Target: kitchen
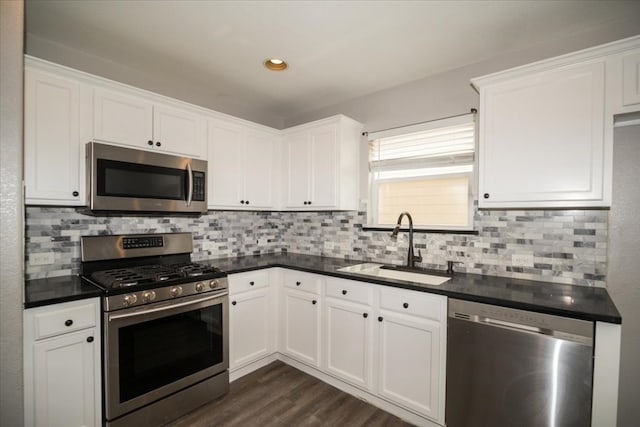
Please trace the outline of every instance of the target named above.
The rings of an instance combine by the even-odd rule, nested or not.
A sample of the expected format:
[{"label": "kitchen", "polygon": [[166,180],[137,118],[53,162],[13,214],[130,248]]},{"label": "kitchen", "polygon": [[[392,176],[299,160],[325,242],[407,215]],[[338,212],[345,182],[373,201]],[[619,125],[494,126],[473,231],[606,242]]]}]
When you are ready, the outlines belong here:
[{"label": "kitchen", "polygon": [[[374,259],[380,262],[403,262],[406,252],[406,239],[389,245],[387,233],[366,230],[360,231],[366,220],[362,211],[331,212],[241,211],[209,211],[204,219],[113,216],[86,216],[69,207],[28,207],[26,211],[26,254],[45,252],[54,248],[57,258],[54,264],[27,265],[27,277],[35,279],[53,271],[59,276],[78,273],[78,257],[79,236],[106,230],[113,233],[167,232],[184,231],[195,233],[194,256],[195,261],[257,253],[270,254],[285,249],[290,253],[302,253],[360,260]],[[388,128],[462,113],[478,105],[477,96],[469,86],[469,79],[482,75],[637,34],[636,21],[629,20],[628,26],[604,27],[591,33],[591,37],[574,37],[563,47],[546,46],[532,49],[521,55],[507,55],[496,61],[488,61],[475,67],[454,71],[377,95],[379,103],[399,96],[405,106],[398,112],[358,112],[371,103],[365,97],[361,104],[351,105],[347,102],[335,109],[327,108],[295,118],[289,124],[304,123],[341,113],[363,119],[369,131]],[[415,233],[415,244],[422,249],[428,263],[443,268],[446,260],[453,254],[469,262],[463,266],[471,273],[500,275],[506,272],[511,260],[497,255],[495,263],[482,263],[486,256],[482,251],[472,252],[470,242],[491,245],[522,227],[531,227],[530,234],[536,234],[536,227],[545,217],[547,211],[525,211],[532,221],[518,221],[523,214],[517,210],[502,212],[480,210],[475,218],[477,229],[494,226],[495,215],[502,216],[514,229],[504,228],[504,236],[492,230],[478,236]],[[607,210],[584,210],[570,215],[551,210],[557,213],[550,221],[564,222],[563,216],[572,216],[574,230],[593,229],[600,245],[591,253],[585,251],[573,266],[576,273],[591,274],[592,279],[579,284],[605,286],[603,274],[607,267],[606,252],[608,214]],[[425,92],[440,96],[445,102],[419,106],[420,95]],[[56,51],[41,40],[39,57],[46,57],[46,53]],[[36,239],[38,233],[48,230],[50,239]],[[361,251],[354,256],[354,241],[359,243]],[[446,93],[438,92],[440,87],[448,88]],[[391,247],[391,254],[386,254],[386,247]],[[37,53],[37,43],[32,49]],[[329,242],[324,236],[332,236]],[[3,293],[5,280],[3,271]]]}]

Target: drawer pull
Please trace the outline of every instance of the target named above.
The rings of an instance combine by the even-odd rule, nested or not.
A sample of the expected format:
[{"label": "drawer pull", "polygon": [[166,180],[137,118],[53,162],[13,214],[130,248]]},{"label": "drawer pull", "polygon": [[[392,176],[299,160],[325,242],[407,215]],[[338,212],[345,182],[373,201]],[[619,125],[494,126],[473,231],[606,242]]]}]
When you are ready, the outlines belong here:
[{"label": "drawer pull", "polygon": [[301,282],[300,281],[296,281],[296,286],[300,286],[301,284]]},{"label": "drawer pull", "polygon": [[368,313],[363,313],[363,317],[366,318],[368,317]]},{"label": "drawer pull", "polygon": [[249,282],[250,286],[254,286],[255,282],[253,281],[251,281]]},{"label": "drawer pull", "polygon": [[90,337],[87,337],[86,341],[89,343],[92,343],[94,341],[94,337],[92,336],[88,336]]},{"label": "drawer pull", "polygon": [[383,317],[381,316],[379,316],[378,319],[379,322],[382,322],[383,321]]},{"label": "drawer pull", "polygon": [[347,290],[342,290],[342,294],[345,295],[347,294]]},{"label": "drawer pull", "polygon": [[69,327],[73,325],[73,320],[69,319],[65,321],[65,326]]},{"label": "drawer pull", "polygon": [[317,302],[317,300],[312,300],[312,304],[315,305]]},{"label": "drawer pull", "polygon": [[236,306],[235,305],[238,303],[236,301],[232,301],[232,305]]},{"label": "drawer pull", "polygon": [[406,310],[409,306],[409,304],[405,302],[404,304],[403,302],[403,306]]}]

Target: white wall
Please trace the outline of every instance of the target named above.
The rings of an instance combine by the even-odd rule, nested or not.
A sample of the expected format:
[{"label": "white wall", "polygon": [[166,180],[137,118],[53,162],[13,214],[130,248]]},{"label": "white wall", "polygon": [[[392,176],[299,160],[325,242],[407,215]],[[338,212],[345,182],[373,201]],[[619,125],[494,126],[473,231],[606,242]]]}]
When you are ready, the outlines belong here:
[{"label": "white wall", "polygon": [[614,135],[614,154],[613,197],[609,223],[609,234],[608,273],[607,288],[622,317],[622,335],[618,411],[618,427],[637,426],[640,419],[640,407],[638,403],[638,388],[640,384],[640,370],[638,363],[640,356],[640,269],[637,256],[640,252],[640,223],[637,218],[640,211],[640,192],[637,187],[640,176],[640,125],[617,128]]},{"label": "white wall", "polygon": [[23,424],[23,356],[22,347],[23,259],[23,232],[22,169],[23,53],[23,0],[0,1],[0,94],[0,115],[1,119],[0,134],[0,224],[0,322],[0,426],[19,426]]}]

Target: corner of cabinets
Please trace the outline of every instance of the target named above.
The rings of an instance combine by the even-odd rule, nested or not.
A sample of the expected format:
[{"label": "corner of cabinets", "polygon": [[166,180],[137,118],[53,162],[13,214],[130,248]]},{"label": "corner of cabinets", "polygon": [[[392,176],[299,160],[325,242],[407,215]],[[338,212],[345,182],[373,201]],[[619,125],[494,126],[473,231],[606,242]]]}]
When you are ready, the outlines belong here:
[{"label": "corner of cabinets", "polygon": [[340,115],[283,130],[284,188],[282,207],[287,210],[357,210],[359,201],[360,160],[359,160],[362,125],[345,116]]}]

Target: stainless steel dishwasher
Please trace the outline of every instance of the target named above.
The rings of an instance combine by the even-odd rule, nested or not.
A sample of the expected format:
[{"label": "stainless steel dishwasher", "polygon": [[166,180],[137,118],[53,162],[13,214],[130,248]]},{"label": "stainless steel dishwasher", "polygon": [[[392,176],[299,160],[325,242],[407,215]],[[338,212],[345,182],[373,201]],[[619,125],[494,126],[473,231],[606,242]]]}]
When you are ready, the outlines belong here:
[{"label": "stainless steel dishwasher", "polygon": [[449,299],[446,398],[446,427],[590,427],[591,411],[594,324],[591,322],[453,299]]}]

